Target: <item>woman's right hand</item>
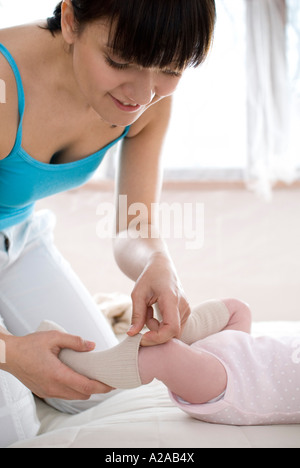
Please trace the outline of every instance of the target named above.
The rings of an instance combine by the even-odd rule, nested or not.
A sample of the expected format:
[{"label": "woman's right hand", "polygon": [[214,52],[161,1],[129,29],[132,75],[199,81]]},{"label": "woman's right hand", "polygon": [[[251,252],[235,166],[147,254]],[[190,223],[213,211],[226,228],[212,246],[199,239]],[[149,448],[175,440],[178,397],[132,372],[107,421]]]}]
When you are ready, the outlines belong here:
[{"label": "woman's right hand", "polygon": [[12,374],[36,395],[41,398],[56,398],[68,400],[87,400],[94,394],[107,393],[114,389],[97,381],[91,380],[75,372],[63,364],[59,359],[60,350],[67,348],[79,352],[88,352],[94,350],[95,344],[84,340],[77,336],[67,334],[57,331],[48,331],[46,332],[38,332],[22,337],[18,337],[11,335],[3,335],[0,337],[5,344],[5,363],[1,364],[0,368]]}]

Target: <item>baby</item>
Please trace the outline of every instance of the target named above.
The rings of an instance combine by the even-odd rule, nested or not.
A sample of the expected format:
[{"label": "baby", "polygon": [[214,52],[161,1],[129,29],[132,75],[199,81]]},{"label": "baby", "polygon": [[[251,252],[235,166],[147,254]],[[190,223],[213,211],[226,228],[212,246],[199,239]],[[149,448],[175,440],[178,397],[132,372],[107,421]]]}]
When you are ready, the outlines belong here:
[{"label": "baby", "polygon": [[[148,384],[154,379],[158,379],[166,385],[175,404],[194,418],[207,422],[230,425],[252,425],[293,424],[300,423],[300,362],[295,357],[295,336],[291,337],[274,338],[267,336],[255,338],[251,334],[251,312],[246,304],[235,299],[227,299],[220,301],[208,301],[195,308],[190,316],[179,341],[174,339],[164,344],[152,347],[140,347],[142,334],[127,338],[116,347],[102,352],[78,353],[71,350],[63,350],[60,354],[60,359],[67,365],[76,371],[92,379],[101,381],[115,388],[128,389]],[[65,331],[52,322],[43,322],[38,331],[55,330]]]}]

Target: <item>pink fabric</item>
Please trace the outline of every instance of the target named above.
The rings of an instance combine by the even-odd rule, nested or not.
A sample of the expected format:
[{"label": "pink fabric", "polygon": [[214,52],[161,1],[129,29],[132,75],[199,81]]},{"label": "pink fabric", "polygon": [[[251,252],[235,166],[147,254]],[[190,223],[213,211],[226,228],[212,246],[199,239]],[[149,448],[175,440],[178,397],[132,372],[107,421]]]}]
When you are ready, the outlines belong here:
[{"label": "pink fabric", "polygon": [[230,425],[252,425],[295,424],[300,424],[300,363],[297,357],[297,345],[299,358],[300,336],[278,338],[266,337],[255,337],[239,331],[227,330],[209,337],[192,345],[196,350],[208,352],[221,361],[226,370],[228,378],[228,385],[224,396],[218,402],[199,405],[195,405],[184,402],[174,394],[170,394],[173,401],[183,410],[195,418],[206,422]]}]

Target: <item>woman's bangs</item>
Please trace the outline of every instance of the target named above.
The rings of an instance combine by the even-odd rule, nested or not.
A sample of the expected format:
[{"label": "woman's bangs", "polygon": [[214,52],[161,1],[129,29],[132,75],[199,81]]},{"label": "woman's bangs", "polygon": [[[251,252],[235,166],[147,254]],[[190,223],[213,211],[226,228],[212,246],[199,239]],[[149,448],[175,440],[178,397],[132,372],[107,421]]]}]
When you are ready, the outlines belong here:
[{"label": "woman's bangs", "polygon": [[199,2],[192,0],[143,0],[126,0],[111,17],[112,23],[109,42],[115,53],[127,61],[135,63],[146,68],[153,67],[164,68],[171,65],[179,69],[189,66],[197,66],[205,60],[210,47],[215,20],[215,8],[211,9],[211,15],[206,8],[206,14],[199,6]]}]

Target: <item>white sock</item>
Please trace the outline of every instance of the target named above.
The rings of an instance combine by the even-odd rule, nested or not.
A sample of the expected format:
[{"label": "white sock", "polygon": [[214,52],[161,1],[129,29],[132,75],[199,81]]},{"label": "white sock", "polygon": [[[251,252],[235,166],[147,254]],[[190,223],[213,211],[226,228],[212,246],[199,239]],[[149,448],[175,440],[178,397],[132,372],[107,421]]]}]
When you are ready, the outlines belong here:
[{"label": "white sock", "polygon": [[190,345],[199,340],[206,338],[206,337],[221,331],[228,325],[230,318],[230,313],[225,304],[221,301],[212,300],[203,303],[192,309],[192,312],[185,326],[182,334],[180,340],[189,345]]},{"label": "white sock", "polygon": [[[82,353],[67,349],[62,350],[59,356],[60,360],[69,367],[78,373],[91,379],[99,381],[114,388],[123,389],[129,389],[138,387],[142,385],[139,374],[138,365],[138,355],[142,334],[139,334],[133,337],[128,337],[118,345],[110,349],[99,352]],[[40,326],[37,331],[45,331],[56,330],[66,333],[66,331],[54,322],[44,321]]]},{"label": "white sock", "polygon": [[[191,314],[184,327],[184,329],[179,339],[185,343],[190,345],[199,340],[206,338],[206,337],[219,332],[225,328],[228,324],[230,319],[230,313],[226,306],[222,301],[216,300],[211,300],[202,303],[192,309]],[[162,317],[157,304],[154,305],[158,320],[161,321]]]}]

